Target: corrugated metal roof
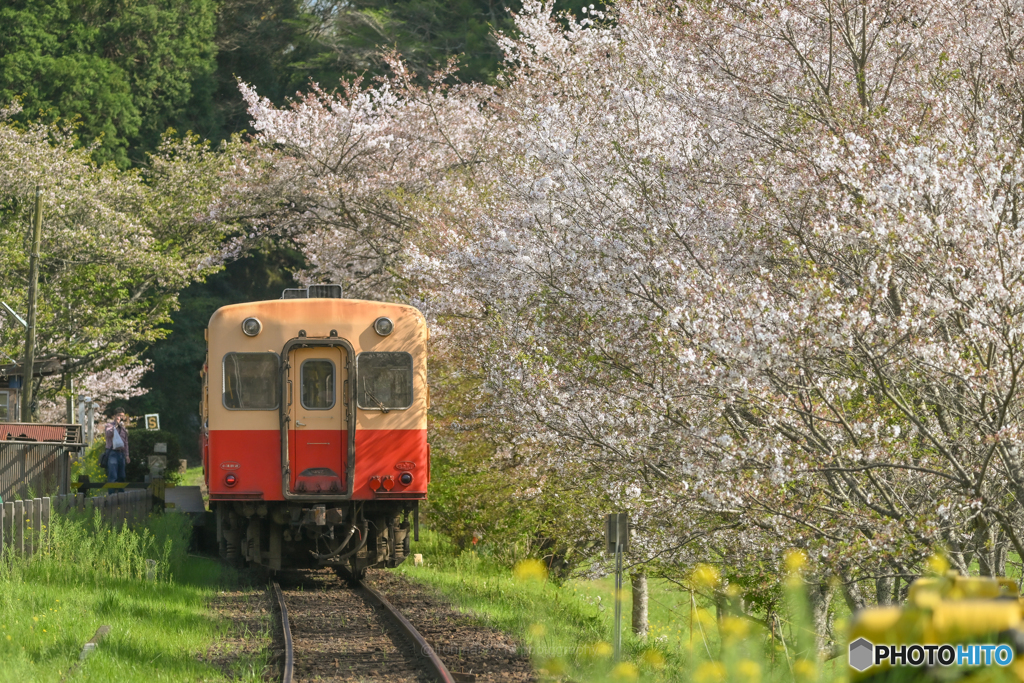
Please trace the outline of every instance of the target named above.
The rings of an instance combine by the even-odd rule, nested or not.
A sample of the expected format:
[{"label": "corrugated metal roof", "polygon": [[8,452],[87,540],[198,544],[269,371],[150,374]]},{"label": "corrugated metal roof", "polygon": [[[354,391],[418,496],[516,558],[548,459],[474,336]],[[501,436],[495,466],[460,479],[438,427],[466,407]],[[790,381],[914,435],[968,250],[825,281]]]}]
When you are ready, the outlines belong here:
[{"label": "corrugated metal roof", "polygon": [[81,440],[81,425],[28,423],[0,423],[0,441],[28,441],[52,443],[78,444]]}]

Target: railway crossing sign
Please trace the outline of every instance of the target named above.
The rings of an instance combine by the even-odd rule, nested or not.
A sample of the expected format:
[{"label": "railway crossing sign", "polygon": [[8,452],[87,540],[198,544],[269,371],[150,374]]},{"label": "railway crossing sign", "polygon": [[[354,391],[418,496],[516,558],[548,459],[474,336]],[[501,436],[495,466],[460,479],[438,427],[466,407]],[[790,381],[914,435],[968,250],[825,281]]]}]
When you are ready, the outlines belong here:
[{"label": "railway crossing sign", "polygon": [[160,430],[159,414],[145,414],[145,424],[147,430]]},{"label": "railway crossing sign", "polygon": [[621,648],[622,590],[623,586],[622,573],[622,555],[628,548],[629,524],[628,513],[613,513],[606,515],[605,524],[606,553],[615,556],[615,580],[613,644],[615,661],[619,661],[621,657]]},{"label": "railway crossing sign", "polygon": [[621,551],[624,552],[628,551],[629,532],[628,513],[614,513],[606,515],[605,524],[606,554],[613,555],[619,551],[617,546],[621,545]]}]

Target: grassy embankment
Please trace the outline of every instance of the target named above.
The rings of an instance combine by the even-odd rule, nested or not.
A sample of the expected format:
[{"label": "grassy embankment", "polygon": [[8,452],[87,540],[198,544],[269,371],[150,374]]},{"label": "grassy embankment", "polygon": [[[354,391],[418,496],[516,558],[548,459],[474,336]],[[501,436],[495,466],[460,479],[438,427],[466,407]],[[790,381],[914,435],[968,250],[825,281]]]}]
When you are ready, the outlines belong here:
[{"label": "grassy embankment", "polygon": [[[238,578],[214,560],[187,555],[189,520],[180,514],[151,516],[146,529],[115,531],[93,519],[54,519],[48,548],[27,560],[7,554],[0,562],[0,681],[113,681],[126,682],[260,680],[266,665],[266,653],[239,657],[228,674],[202,658],[212,644],[227,632],[229,625],[211,616],[209,601],[220,588],[234,585]],[[111,626],[111,632],[87,659],[76,667],[82,647],[102,624]],[[147,579],[147,559],[156,560],[154,577]]]},{"label": "grassy embankment", "polygon": [[[476,614],[489,625],[515,635],[529,645],[535,663],[545,680],[566,676],[573,681],[693,681],[697,683],[795,681],[803,683],[846,680],[845,656],[819,666],[796,655],[797,651],[810,651],[807,630],[786,628],[786,644],[777,638],[773,640],[752,621],[728,616],[722,621],[723,645],[713,604],[696,593],[691,633],[690,593],[664,580],[649,580],[649,637],[642,642],[629,633],[631,599],[628,584],[623,596],[624,662],[617,665],[611,660],[614,584],[612,577],[596,580],[571,580],[559,586],[544,577],[542,565],[526,563],[512,571],[473,552],[460,552],[437,535],[425,531],[412,551],[424,554],[425,566],[415,567],[408,561],[398,570],[409,578],[435,587],[460,607]],[[800,613],[799,597],[794,595],[793,613]]]}]

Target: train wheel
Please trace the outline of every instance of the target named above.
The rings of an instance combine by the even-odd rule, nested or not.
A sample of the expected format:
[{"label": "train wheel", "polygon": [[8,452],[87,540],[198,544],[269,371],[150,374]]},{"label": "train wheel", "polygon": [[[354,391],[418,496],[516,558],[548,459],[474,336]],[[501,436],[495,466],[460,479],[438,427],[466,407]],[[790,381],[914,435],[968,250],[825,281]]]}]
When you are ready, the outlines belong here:
[{"label": "train wheel", "polygon": [[361,566],[356,556],[353,556],[349,561],[349,565],[350,585],[354,586],[364,579],[366,574],[367,569],[365,566]]},{"label": "train wheel", "polygon": [[215,505],[216,525],[216,540],[219,557],[223,560],[227,560],[227,543],[225,535],[225,526],[226,522],[221,505]]}]

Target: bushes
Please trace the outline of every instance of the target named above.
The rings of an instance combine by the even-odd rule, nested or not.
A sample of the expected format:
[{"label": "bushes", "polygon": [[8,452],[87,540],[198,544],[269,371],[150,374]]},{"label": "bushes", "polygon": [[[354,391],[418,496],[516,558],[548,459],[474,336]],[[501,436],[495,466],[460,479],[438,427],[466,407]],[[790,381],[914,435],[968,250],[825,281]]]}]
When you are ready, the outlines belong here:
[{"label": "bushes", "polygon": [[[166,443],[168,468],[163,478],[169,483],[179,484],[182,477],[177,471],[177,462],[181,456],[180,442],[173,433],[161,430],[129,429],[129,452],[132,460],[126,467],[126,481],[142,482],[149,475],[148,456],[153,454],[154,444],[159,443]],[[84,457],[74,464],[72,471],[73,480],[79,475],[88,475],[93,482],[106,481],[106,471],[98,464],[105,447],[105,439],[101,436],[87,448]]]},{"label": "bushes", "polygon": [[126,476],[129,481],[141,481],[149,474],[148,457],[154,454],[154,447],[156,443],[167,443],[167,448],[166,456],[168,469],[164,477],[170,482],[178,483],[177,465],[181,455],[180,444],[176,435],[168,431],[160,430],[128,429],[130,451],[134,456],[126,469]]}]

